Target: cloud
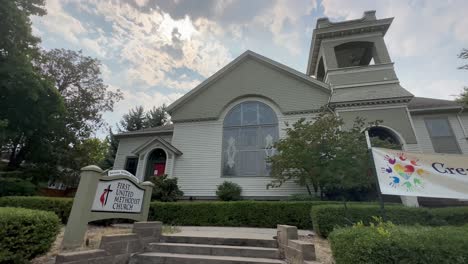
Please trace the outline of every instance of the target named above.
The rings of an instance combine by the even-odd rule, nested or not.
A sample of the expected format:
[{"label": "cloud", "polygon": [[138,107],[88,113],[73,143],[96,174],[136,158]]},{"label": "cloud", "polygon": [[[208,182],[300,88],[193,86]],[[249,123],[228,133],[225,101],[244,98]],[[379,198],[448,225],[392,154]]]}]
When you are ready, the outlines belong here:
[{"label": "cloud", "polygon": [[448,3],[444,1],[427,1],[423,0],[409,1],[398,1],[384,0],[380,1],[366,0],[361,1],[333,0],[323,0],[322,5],[324,9],[324,14],[333,20],[352,19],[360,18],[365,10],[377,10],[378,18],[395,17],[393,22],[386,37],[387,42],[390,52],[393,56],[402,57],[420,56],[432,53],[438,48],[447,44],[452,39],[467,41],[468,37],[465,30],[468,26],[468,19],[466,18],[465,11],[468,7],[468,2],[461,0],[455,0]]},{"label": "cloud", "polygon": [[[46,19],[39,17],[33,17],[33,22],[36,26],[34,27],[41,26],[45,28],[49,31],[47,32],[53,33],[60,38],[63,38],[68,41],[74,44],[79,43],[79,37],[87,32],[85,28],[79,20],[70,15],[64,11],[60,1],[56,0],[48,0],[46,3],[47,14]],[[36,29],[37,33],[41,31]]]},{"label": "cloud", "polygon": [[140,12],[137,8],[129,4],[116,4],[112,2],[90,1],[88,5],[93,5],[99,14],[103,16],[107,22],[111,24],[113,30],[107,41],[113,52],[120,60],[128,65],[127,76],[130,84],[135,83],[149,87],[158,85],[170,88],[190,90],[190,86],[200,80],[182,81],[168,77],[168,73],[178,68],[185,67],[194,71],[206,78],[233,59],[230,53],[217,37],[221,30],[205,19],[194,21],[188,16],[178,19],[174,19],[168,14],[158,9],[154,9],[145,13]]},{"label": "cloud", "polygon": [[300,53],[302,44],[301,40],[304,34],[304,30],[303,25],[298,23],[301,18],[309,14],[317,5],[315,1],[299,1],[277,0],[274,4],[263,13],[256,17],[256,20],[260,23],[269,28],[269,29],[273,35],[273,40],[278,45],[287,48],[292,54],[296,55]]}]

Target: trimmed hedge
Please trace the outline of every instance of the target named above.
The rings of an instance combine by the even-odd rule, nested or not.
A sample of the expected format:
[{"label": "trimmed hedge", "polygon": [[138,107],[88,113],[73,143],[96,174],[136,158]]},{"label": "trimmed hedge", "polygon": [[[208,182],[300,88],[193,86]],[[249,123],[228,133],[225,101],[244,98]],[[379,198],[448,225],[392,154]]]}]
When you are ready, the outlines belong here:
[{"label": "trimmed hedge", "polygon": [[[314,231],[319,235],[326,238],[330,232],[332,232],[335,227],[340,227],[349,226],[357,222],[362,221],[367,224],[371,221],[373,216],[381,216],[380,207],[377,205],[368,205],[348,204],[347,209],[342,205],[320,205],[311,208],[311,217]],[[432,222],[433,218],[428,209],[403,207],[403,206],[390,205],[385,207],[386,215],[388,220],[396,224],[409,225],[420,224],[424,225]]]},{"label": "trimmed hedge", "polygon": [[233,201],[229,202],[187,202],[167,203],[155,202],[151,203],[149,218],[152,220],[157,220],[168,224],[201,226],[205,225],[210,226],[230,226],[261,227],[276,228],[276,224],[283,224],[294,225],[300,228],[312,228],[312,223],[308,213],[313,204],[310,202],[278,202],[256,201]]},{"label": "trimmed hedge", "polygon": [[432,209],[430,210],[432,215],[439,221],[440,221],[440,225],[448,225],[459,226],[463,225],[468,224],[468,207],[446,207],[444,208],[438,208]]},{"label": "trimmed hedge", "polygon": [[370,264],[390,263],[423,264],[436,263],[459,264],[468,262],[468,226],[460,227],[427,227],[415,226],[411,227],[396,226],[387,228],[375,227],[362,227],[344,228],[338,229],[332,232],[329,237],[334,258],[337,264],[357,264],[361,263]]},{"label": "trimmed hedge", "polygon": [[71,211],[73,200],[72,198],[63,198],[47,197],[33,196],[29,197],[15,196],[11,196],[9,197],[0,197],[0,207],[17,207],[54,212],[60,219],[63,224],[67,224],[68,217]]},{"label": "trimmed hedge", "polygon": [[60,220],[54,213],[37,210],[33,210],[20,208],[1,207],[0,210],[0,263],[26,263],[36,256],[47,252],[50,248],[56,237],[59,231],[60,224]]}]

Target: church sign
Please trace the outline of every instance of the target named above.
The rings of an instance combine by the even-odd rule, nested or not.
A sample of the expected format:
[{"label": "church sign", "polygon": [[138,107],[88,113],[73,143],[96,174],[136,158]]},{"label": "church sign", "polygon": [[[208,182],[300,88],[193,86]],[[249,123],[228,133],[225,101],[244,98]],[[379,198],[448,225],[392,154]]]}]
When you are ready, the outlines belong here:
[{"label": "church sign", "polygon": [[136,185],[131,181],[126,179],[112,180],[105,180],[101,179],[98,183],[96,192],[91,210],[94,212],[115,212],[136,213],[140,213],[142,209],[142,203],[144,194],[144,190]]},{"label": "church sign", "polygon": [[127,171],[120,170],[104,172],[97,166],[88,166],[81,169],[80,182],[74,199],[72,209],[65,230],[63,242],[63,248],[70,249],[81,247],[87,228],[88,222],[99,220],[120,218],[138,221],[147,221],[153,185],[151,182],[141,182],[133,175]]}]

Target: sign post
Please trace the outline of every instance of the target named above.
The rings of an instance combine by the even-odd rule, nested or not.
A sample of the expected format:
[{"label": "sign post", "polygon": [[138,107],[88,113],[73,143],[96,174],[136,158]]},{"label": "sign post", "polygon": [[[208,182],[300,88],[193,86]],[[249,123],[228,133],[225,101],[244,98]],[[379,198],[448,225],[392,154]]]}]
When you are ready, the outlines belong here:
[{"label": "sign post", "polygon": [[148,217],[152,189],[154,185],[150,182],[139,183],[137,178],[126,171],[109,171],[108,176],[97,166],[91,165],[81,169],[80,182],[74,200],[72,209],[65,230],[63,242],[63,248],[70,249],[80,247],[83,241],[88,222],[98,220],[113,218],[121,218],[139,221],[146,221]]},{"label": "sign post", "polygon": [[365,130],[365,134],[367,146],[368,148],[368,152],[371,168],[371,173],[375,176],[376,182],[376,187],[380,205],[380,208],[383,220],[386,221],[386,212],[385,210],[383,198],[380,187],[377,173],[373,155],[371,141],[369,135],[368,130]]}]

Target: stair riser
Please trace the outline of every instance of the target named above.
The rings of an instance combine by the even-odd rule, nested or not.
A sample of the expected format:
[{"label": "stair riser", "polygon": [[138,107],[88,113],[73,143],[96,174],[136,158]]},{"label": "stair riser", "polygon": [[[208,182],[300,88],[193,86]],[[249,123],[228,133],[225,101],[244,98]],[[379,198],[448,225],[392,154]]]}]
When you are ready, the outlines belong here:
[{"label": "stair riser", "polygon": [[220,245],[239,246],[262,247],[273,248],[277,248],[277,244],[276,240],[266,240],[254,239],[232,238],[220,238],[198,237],[194,237],[172,236],[163,236],[162,241],[170,243],[177,243],[200,244]]},{"label": "stair riser", "polygon": [[155,252],[175,253],[180,254],[192,254],[203,255],[226,256],[246,257],[263,258],[271,258],[276,259],[280,256],[277,249],[266,250],[246,249],[220,248],[200,247],[184,246],[176,245],[178,246],[166,245],[150,245],[150,251]]},{"label": "stair riser", "polygon": [[191,259],[180,257],[158,257],[138,256],[134,256],[130,263],[135,264],[279,264],[276,262],[272,262],[270,263],[262,261],[263,262],[249,261],[222,260],[218,259]]}]

